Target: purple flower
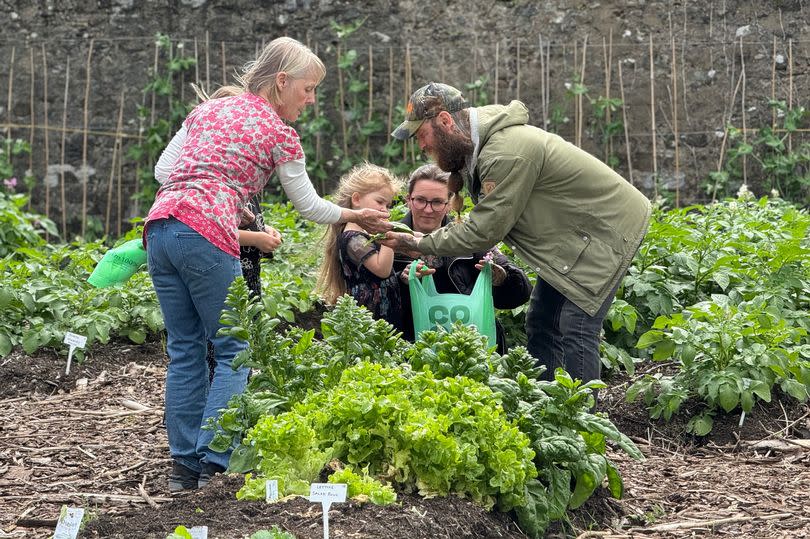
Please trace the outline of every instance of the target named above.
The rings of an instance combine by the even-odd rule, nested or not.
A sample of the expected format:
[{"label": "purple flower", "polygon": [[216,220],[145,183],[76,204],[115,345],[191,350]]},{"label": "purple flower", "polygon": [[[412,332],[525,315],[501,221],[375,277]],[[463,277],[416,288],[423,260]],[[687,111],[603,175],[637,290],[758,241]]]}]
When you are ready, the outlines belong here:
[{"label": "purple flower", "polygon": [[3,181],[5,187],[9,190],[14,190],[17,184],[17,179],[16,177],[12,177]]}]

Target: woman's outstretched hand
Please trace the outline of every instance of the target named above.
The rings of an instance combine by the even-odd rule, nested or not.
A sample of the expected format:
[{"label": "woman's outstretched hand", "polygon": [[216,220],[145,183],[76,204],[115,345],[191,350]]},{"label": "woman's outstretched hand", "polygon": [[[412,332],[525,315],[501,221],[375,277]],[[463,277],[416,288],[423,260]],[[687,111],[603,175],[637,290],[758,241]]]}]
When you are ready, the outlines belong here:
[{"label": "woman's outstretched hand", "polygon": [[392,226],[388,219],[390,215],[388,211],[380,211],[369,208],[352,210],[355,218],[353,222],[357,224],[366,231],[372,234],[388,232]]}]

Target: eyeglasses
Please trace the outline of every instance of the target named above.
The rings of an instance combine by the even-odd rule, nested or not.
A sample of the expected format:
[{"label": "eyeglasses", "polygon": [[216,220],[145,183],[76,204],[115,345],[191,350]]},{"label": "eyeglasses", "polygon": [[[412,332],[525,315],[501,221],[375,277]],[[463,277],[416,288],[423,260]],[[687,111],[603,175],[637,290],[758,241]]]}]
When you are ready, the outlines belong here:
[{"label": "eyeglasses", "polygon": [[425,209],[429,204],[432,210],[437,212],[441,211],[445,209],[449,203],[449,201],[441,200],[440,199],[428,200],[422,197],[408,197],[414,209],[421,210]]}]

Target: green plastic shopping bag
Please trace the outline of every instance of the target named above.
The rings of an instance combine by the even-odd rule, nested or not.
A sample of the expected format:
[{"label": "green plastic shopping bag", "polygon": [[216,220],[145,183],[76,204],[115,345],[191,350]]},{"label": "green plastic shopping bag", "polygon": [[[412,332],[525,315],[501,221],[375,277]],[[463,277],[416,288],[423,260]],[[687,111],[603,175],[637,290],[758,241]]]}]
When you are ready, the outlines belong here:
[{"label": "green plastic shopping bag", "polygon": [[102,288],[124,284],[147,261],[147,254],[143,247],[143,240],[139,238],[130,240],[108,251],[99,262],[88,279],[91,285],[98,288]]},{"label": "green plastic shopping bag", "polygon": [[435,330],[437,325],[450,330],[457,320],[466,325],[474,325],[480,334],[487,336],[489,346],[496,346],[495,312],[492,292],[492,273],[491,264],[485,264],[477,279],[471,295],[452,293],[441,294],[437,292],[432,274],[418,279],[415,269],[419,261],[415,261],[410,265],[409,280],[409,288],[414,326],[414,334],[418,336],[424,330]]}]

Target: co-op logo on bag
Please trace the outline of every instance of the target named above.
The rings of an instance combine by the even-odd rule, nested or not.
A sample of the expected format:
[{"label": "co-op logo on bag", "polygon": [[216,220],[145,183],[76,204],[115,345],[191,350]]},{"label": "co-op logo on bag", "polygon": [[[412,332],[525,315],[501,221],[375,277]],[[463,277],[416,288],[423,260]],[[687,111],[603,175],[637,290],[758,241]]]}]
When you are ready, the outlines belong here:
[{"label": "co-op logo on bag", "polygon": [[449,307],[442,305],[434,305],[429,308],[428,313],[429,320],[433,323],[448,327],[457,321],[468,324],[472,318],[470,308],[465,305],[456,305]]}]

